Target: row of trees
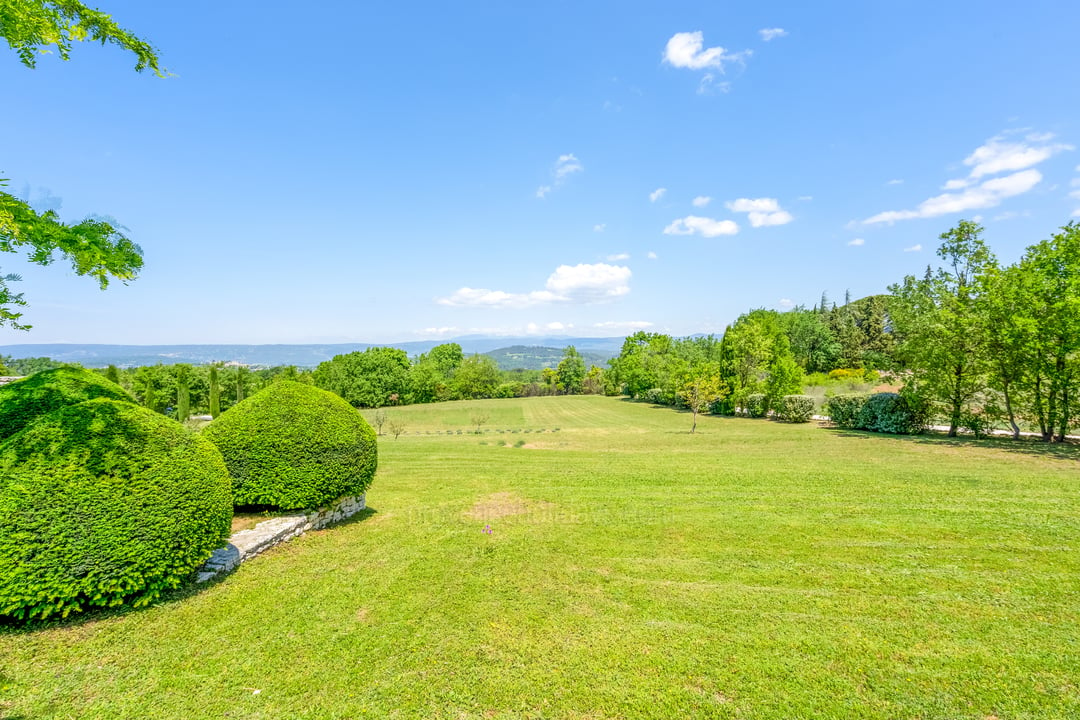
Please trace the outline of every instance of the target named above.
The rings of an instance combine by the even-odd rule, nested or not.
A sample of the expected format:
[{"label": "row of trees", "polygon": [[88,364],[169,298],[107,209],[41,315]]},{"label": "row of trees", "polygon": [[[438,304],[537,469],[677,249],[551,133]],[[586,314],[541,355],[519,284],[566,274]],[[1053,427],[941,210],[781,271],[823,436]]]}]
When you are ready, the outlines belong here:
[{"label": "row of trees", "polygon": [[982,239],[983,228],[974,222],[963,221],[939,237],[943,241],[937,253],[945,264],[919,278],[909,276],[890,288],[893,297],[890,309],[901,359],[910,372],[905,390],[930,404],[939,416],[949,419],[949,435],[955,435],[960,427],[978,426],[1000,420],[1007,422],[1016,438],[1024,424],[1037,428],[1044,441],[1062,441],[1078,420],[1080,388],[1080,224],[1072,222],[1048,239],[1028,247],[1020,261],[1003,267]]},{"label": "row of trees", "polygon": [[572,346],[568,347],[557,367],[536,371],[521,370],[501,371],[493,357],[477,354],[466,357],[458,343],[445,343],[412,359],[401,349],[382,347],[337,356],[318,365],[311,377],[315,385],[336,393],[356,407],[369,407],[466,399],[515,397],[541,395],[594,393],[603,392],[603,370],[595,366],[587,370],[583,356]]}]

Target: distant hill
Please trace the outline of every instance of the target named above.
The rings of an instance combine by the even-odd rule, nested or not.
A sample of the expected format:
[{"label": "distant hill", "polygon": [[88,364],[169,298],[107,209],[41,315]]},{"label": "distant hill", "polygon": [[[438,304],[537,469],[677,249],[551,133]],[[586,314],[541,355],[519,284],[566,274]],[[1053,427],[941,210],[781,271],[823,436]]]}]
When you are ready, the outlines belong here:
[{"label": "distant hill", "polygon": [[121,367],[132,367],[144,365],[186,363],[235,362],[258,367],[293,365],[300,367],[313,367],[334,356],[379,346],[396,347],[404,350],[411,356],[425,352],[442,343],[457,342],[466,354],[487,353],[513,346],[534,346],[543,347],[562,356],[562,348],[572,344],[588,359],[593,355],[603,356],[604,360],[618,355],[624,338],[510,337],[468,336],[444,340],[381,344],[369,343],[317,344],[232,345],[227,344],[151,345],[65,344],[16,344],[0,346],[0,354],[17,358],[48,357],[58,361],[79,363],[87,367],[104,367],[111,364]]},{"label": "distant hill", "polygon": [[[563,357],[565,347],[558,348],[539,346],[514,345],[510,347],[501,348],[483,353],[495,359],[501,369],[506,370],[520,369],[533,370],[556,367]],[[618,353],[612,354],[590,351],[581,351],[586,367],[593,365],[606,367],[609,360]]]}]

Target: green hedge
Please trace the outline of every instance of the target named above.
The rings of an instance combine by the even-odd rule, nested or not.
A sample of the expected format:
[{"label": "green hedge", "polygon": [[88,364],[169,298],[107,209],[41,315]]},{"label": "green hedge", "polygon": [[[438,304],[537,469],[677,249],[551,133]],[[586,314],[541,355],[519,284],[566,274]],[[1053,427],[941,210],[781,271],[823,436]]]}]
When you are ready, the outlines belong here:
[{"label": "green hedge", "polygon": [[128,603],[140,607],[159,597],[163,591],[179,586],[229,535],[232,514],[228,473],[217,449],[176,422],[137,405],[106,399],[96,399],[49,413],[0,445],[0,615],[22,619],[46,618],[87,609]]},{"label": "green hedge", "polygon": [[747,395],[745,403],[745,411],[748,416],[754,418],[758,418],[765,417],[768,410],[766,402],[766,395],[759,393]]},{"label": "green hedge", "polygon": [[0,387],[0,440],[7,438],[24,428],[40,416],[58,409],[100,397],[129,402],[134,402],[132,397],[121,387],[93,372],[78,367],[62,367],[37,373],[24,379]]},{"label": "green hedge", "polygon": [[920,409],[903,395],[895,393],[877,393],[869,397],[858,413],[857,428],[877,432],[896,434],[914,434],[922,432],[926,426],[926,419]]},{"label": "green hedge", "polygon": [[809,422],[814,412],[814,398],[804,395],[786,395],[781,398],[777,412],[779,418],[788,422],[797,423],[802,423]]},{"label": "green hedge", "polygon": [[858,427],[859,413],[869,397],[863,394],[841,394],[829,398],[824,405],[824,409],[834,424],[842,428],[854,429]]},{"label": "green hedge", "polygon": [[267,505],[285,509],[316,508],[346,495],[361,495],[369,486],[378,464],[375,433],[356,409],[335,394],[304,384],[285,381],[276,383],[226,411],[203,430],[203,436],[219,447],[232,476],[234,506]]}]

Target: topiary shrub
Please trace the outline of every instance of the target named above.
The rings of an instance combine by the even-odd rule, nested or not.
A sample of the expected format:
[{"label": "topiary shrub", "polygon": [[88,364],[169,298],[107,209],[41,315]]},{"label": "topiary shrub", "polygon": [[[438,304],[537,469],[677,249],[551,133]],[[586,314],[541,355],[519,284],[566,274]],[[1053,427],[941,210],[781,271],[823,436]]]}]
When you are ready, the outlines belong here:
[{"label": "topiary shrub", "polygon": [[895,393],[876,393],[868,397],[859,412],[856,426],[860,429],[893,434],[912,434],[922,432],[925,428],[925,421],[918,409],[911,404],[905,396]]},{"label": "topiary shrub", "polygon": [[834,424],[842,428],[854,428],[858,427],[859,414],[868,397],[860,394],[843,394],[830,397],[824,405],[824,409]]},{"label": "topiary shrub", "polygon": [[760,418],[765,416],[767,412],[766,395],[759,393],[747,395],[745,403],[745,411],[748,416],[754,418]]},{"label": "topiary shrub", "polygon": [[179,584],[228,539],[232,514],[229,476],[219,452],[208,442],[172,420],[137,405],[106,399],[97,399],[61,409],[44,416],[0,446],[0,616],[28,619],[62,616],[96,606],[145,605]]},{"label": "topiary shrub", "polygon": [[376,434],[357,410],[337,395],[310,385],[284,381],[272,385],[226,411],[203,430],[203,436],[219,448],[232,476],[234,505],[267,505],[285,509],[313,508],[325,505],[343,496],[363,494],[369,486],[377,466]]},{"label": "topiary shrub", "polygon": [[0,440],[7,438],[24,428],[40,416],[58,409],[100,397],[129,402],[134,402],[133,398],[122,388],[96,373],[77,367],[61,367],[37,373],[26,378],[0,387]]},{"label": "topiary shrub", "polygon": [[809,422],[814,412],[814,398],[804,395],[786,395],[781,398],[777,414],[779,418],[788,422],[797,423],[802,423]]}]

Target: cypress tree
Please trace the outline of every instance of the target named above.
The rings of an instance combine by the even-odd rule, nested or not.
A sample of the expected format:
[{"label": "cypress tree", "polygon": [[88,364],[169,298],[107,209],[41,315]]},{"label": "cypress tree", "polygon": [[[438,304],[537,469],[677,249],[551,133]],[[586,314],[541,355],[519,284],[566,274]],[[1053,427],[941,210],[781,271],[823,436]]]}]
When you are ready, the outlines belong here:
[{"label": "cypress tree", "polygon": [[211,416],[216,418],[220,413],[220,389],[218,379],[218,369],[216,365],[211,365],[209,372],[209,412]]},{"label": "cypress tree", "polygon": [[177,365],[177,419],[181,422],[186,421],[190,415],[190,384],[189,367],[185,365]]}]

